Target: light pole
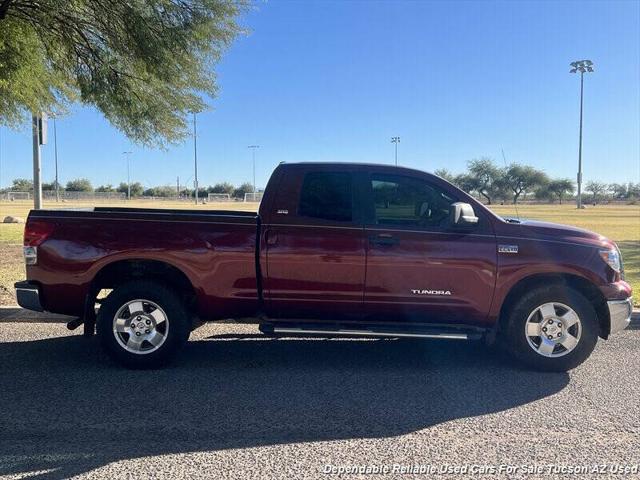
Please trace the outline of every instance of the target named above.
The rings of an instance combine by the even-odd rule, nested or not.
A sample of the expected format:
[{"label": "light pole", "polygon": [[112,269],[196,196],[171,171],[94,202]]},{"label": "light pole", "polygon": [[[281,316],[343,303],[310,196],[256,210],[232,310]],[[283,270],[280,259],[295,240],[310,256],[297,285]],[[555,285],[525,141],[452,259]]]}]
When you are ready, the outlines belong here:
[{"label": "light pole", "polygon": [[581,60],[570,63],[571,68],[570,73],[575,73],[580,72],[580,109],[579,132],[579,154],[578,163],[577,186],[577,208],[581,210],[582,206],[581,190],[582,184],[582,136],[583,114],[583,80],[585,72],[593,72],[594,70],[592,61],[588,60]]},{"label": "light pole", "polygon": [[55,182],[56,202],[59,202],[60,198],[59,197],[59,188],[58,165],[57,142],[56,114],[53,115],[54,137],[54,147],[55,169]]},{"label": "light pole", "polygon": [[195,204],[198,205],[198,179],[197,156],[197,141],[196,118],[196,111],[193,114],[193,127],[194,149],[194,169],[195,177],[194,175],[195,197]]},{"label": "light pole", "polygon": [[130,157],[131,151],[126,151],[122,153],[125,155],[125,156],[127,164],[127,200],[130,200]]},{"label": "light pole", "polygon": [[[255,197],[256,189],[256,179],[255,170],[256,172],[255,153],[256,149],[260,148],[260,146],[258,145],[249,145],[248,148],[252,150],[253,173],[253,189],[254,197]],[[255,198],[254,199],[255,202]]]},{"label": "light pole", "polygon": [[398,163],[397,153],[398,151],[398,143],[400,143],[400,137],[398,136],[396,136],[391,138],[391,143],[394,143],[395,145],[395,164],[397,167]]}]

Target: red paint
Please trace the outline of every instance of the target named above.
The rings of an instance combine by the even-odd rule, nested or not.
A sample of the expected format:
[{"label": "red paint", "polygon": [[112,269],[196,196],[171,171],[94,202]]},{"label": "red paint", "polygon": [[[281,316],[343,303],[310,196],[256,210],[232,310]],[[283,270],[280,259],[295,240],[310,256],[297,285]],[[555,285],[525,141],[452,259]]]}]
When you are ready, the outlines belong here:
[{"label": "red paint", "polygon": [[[376,164],[283,164],[276,169],[268,185],[258,214],[208,211],[179,211],[131,209],[31,211],[26,227],[25,242],[38,242],[38,265],[27,267],[27,279],[40,285],[43,307],[49,311],[80,316],[93,279],[105,267],[119,260],[153,260],[167,263],[181,271],[196,291],[198,316],[207,320],[253,316],[260,312],[276,318],[453,323],[488,327],[495,322],[508,292],[519,282],[534,275],[569,274],[594,284],[606,299],[623,299],[631,295],[631,287],[600,258],[598,248],[611,248],[613,243],[597,234],[576,228],[538,222],[507,223],[463,192],[435,176],[414,170]],[[470,203],[479,219],[479,225],[464,231],[447,228],[410,228],[375,223],[370,175],[384,174],[408,177],[437,186],[457,201]],[[350,221],[300,217],[298,207],[304,175],[310,172],[346,172],[353,175],[354,218]],[[518,254],[498,253],[498,245],[518,245]],[[412,290],[450,292],[441,294],[417,294]],[[261,277],[259,282],[256,273],[256,244]]]}]

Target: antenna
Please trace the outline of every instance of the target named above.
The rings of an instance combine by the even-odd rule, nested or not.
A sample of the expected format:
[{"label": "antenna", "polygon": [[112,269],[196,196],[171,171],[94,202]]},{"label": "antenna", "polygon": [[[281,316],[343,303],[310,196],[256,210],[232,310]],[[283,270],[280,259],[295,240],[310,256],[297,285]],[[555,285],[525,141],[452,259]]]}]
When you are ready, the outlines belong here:
[{"label": "antenna", "polygon": [[[505,168],[509,168],[508,167],[505,154],[503,149],[501,148],[502,157],[505,165]],[[514,203],[515,213],[516,211],[516,216],[519,222],[520,219],[517,207],[517,199]]]}]

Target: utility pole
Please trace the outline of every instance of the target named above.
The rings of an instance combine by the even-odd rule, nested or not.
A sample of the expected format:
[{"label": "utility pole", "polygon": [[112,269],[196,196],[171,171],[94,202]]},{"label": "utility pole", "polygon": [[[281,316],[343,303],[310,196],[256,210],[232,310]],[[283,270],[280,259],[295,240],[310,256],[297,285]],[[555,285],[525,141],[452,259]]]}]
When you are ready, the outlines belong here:
[{"label": "utility pole", "polygon": [[583,98],[584,72],[594,72],[593,62],[589,60],[574,61],[570,64],[571,68],[570,73],[575,73],[580,72],[580,108],[579,131],[579,150],[577,182],[577,208],[579,209],[583,208],[582,205],[582,140],[583,118]]},{"label": "utility pole", "polygon": [[55,182],[56,202],[60,202],[59,189],[58,165],[57,142],[57,136],[56,119],[56,115],[53,115],[54,137],[54,147],[55,169]]},{"label": "utility pole", "polygon": [[197,156],[197,141],[196,118],[196,114],[194,111],[193,116],[193,127],[194,149],[194,161],[195,177],[194,181],[195,189],[195,204],[198,205],[198,179]]},{"label": "utility pole", "polygon": [[40,145],[46,144],[46,115],[43,111],[41,114],[32,114],[32,129],[33,151],[33,176],[34,198],[34,209],[38,210],[42,208],[42,194],[41,171],[41,156]]},{"label": "utility pole", "polygon": [[130,157],[131,151],[126,151],[122,153],[124,154],[125,156],[127,164],[127,200],[130,200],[130,194],[131,196],[130,187],[131,183],[130,182]]},{"label": "utility pole", "polygon": [[391,143],[394,143],[395,145],[395,166],[398,166],[398,160],[397,156],[398,150],[398,143],[400,143],[400,137],[398,136],[396,136],[391,138]]},{"label": "utility pole", "polygon": [[177,187],[176,192],[178,199],[180,195],[180,181],[179,176],[177,176],[177,181],[176,185]]},{"label": "utility pole", "polygon": [[255,197],[256,190],[256,176],[255,171],[256,173],[255,153],[256,149],[260,148],[260,146],[258,145],[249,145],[248,148],[252,150],[253,173],[253,192]]}]

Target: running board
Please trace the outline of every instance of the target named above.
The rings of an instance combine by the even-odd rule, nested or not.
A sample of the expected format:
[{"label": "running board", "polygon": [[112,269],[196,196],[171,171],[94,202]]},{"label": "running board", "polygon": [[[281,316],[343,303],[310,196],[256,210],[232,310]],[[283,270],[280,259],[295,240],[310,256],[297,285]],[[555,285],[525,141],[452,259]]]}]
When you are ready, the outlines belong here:
[{"label": "running board", "polygon": [[333,336],[381,337],[421,338],[442,339],[465,340],[479,340],[483,335],[479,332],[457,332],[452,329],[445,329],[441,330],[433,329],[429,329],[409,331],[399,331],[379,329],[372,330],[370,329],[316,328],[276,325],[278,324],[259,324],[260,331],[268,335],[310,335]]}]

